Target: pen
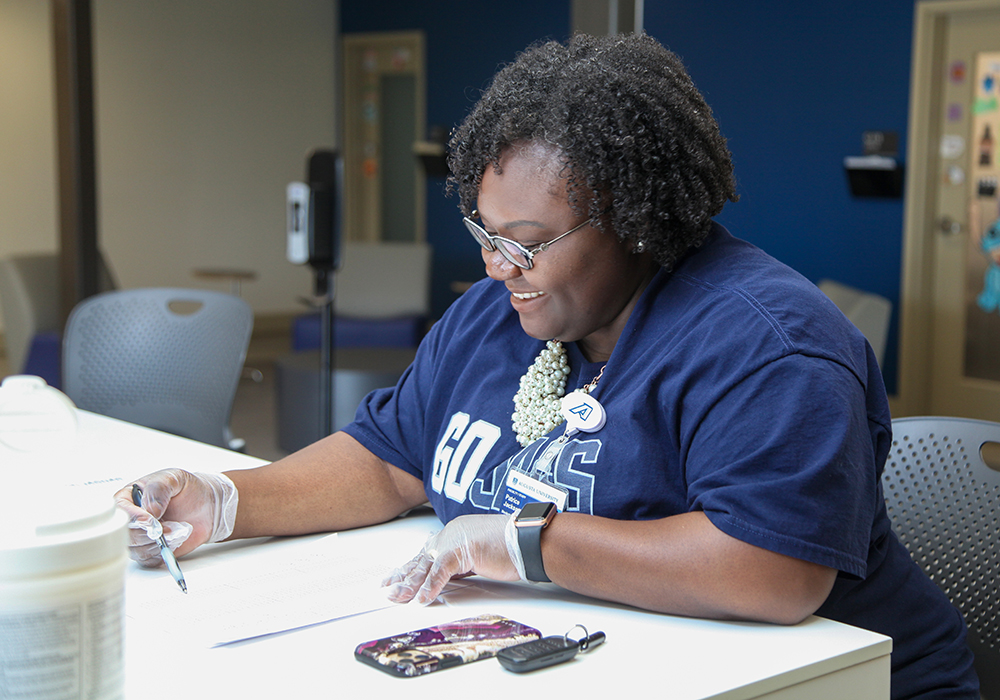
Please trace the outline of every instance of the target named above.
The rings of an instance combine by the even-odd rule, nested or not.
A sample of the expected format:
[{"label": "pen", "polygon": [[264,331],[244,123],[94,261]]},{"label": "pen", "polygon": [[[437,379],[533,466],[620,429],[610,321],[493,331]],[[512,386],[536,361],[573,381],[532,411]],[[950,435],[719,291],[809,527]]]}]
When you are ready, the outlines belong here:
[{"label": "pen", "polygon": [[[185,594],[187,593],[187,586],[180,568],[172,551],[169,547],[161,530],[161,535],[158,539],[158,543],[163,560],[174,579]],[[141,501],[143,493],[141,487],[137,484],[133,484],[132,489],[132,498],[133,502],[136,506],[141,507]]]}]

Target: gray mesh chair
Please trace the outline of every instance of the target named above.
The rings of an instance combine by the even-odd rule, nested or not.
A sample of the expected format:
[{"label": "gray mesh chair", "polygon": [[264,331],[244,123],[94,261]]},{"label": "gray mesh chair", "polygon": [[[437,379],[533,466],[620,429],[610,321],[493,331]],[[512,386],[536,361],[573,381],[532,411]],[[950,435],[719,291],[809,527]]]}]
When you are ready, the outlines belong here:
[{"label": "gray mesh chair", "polygon": [[74,307],[64,333],[63,363],[64,390],[79,408],[222,447],[239,448],[242,441],[234,441],[229,428],[231,410],[253,326],[253,314],[248,304],[236,296],[203,290],[152,288],[110,292],[90,297]]},{"label": "gray mesh chair", "polygon": [[976,668],[980,677],[982,697],[988,700],[1000,699],[1000,499],[1000,474],[988,465],[982,455],[1000,447],[1000,424],[986,421],[941,417],[913,417],[893,420],[893,444],[882,479],[888,511],[895,531],[913,558],[963,614],[969,628],[969,642],[976,656]]}]

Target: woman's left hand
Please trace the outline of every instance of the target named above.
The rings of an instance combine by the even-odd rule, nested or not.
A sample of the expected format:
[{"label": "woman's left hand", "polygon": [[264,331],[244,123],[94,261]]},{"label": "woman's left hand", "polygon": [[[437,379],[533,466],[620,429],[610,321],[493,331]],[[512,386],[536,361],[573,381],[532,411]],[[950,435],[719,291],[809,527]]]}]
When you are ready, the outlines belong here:
[{"label": "woman's left hand", "polygon": [[505,533],[513,516],[504,514],[461,516],[451,521],[440,531],[429,538],[420,552],[406,564],[389,575],[382,583],[389,588],[388,597],[395,602],[403,603],[414,600],[423,606],[433,602],[452,578],[475,573],[491,579],[513,581],[521,578],[517,564],[521,554],[514,541],[514,547],[508,546],[508,538]]}]

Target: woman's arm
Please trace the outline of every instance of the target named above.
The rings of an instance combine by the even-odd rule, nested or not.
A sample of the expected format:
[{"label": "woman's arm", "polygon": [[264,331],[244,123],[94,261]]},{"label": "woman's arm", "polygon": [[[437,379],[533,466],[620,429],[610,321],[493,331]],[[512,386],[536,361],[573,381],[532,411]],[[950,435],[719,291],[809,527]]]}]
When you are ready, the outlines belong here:
[{"label": "woman's arm", "polygon": [[837,574],[837,570],[779,554],[737,540],[715,527],[704,512],[697,511],[652,521],[620,521],[573,513],[559,513],[542,534],[543,565],[550,580],[568,589],[594,597],[662,612],[706,618],[756,620],[787,624],[797,623],[814,612],[827,599]]},{"label": "woman's arm", "polygon": [[375,456],[348,434],[339,431],[277,462],[255,469],[226,472],[238,488],[239,503],[232,539],[268,535],[290,535],[341,530],[384,522],[426,501],[423,485],[421,481]]},{"label": "woman's arm", "polygon": [[[559,513],[541,536],[542,559],[547,576],[557,585],[585,595],[665,613],[720,619],[754,620],[793,625],[816,611],[828,596],[837,574],[836,570],[765,550],[731,537],[715,527],[703,512],[692,512],[653,521],[621,521],[575,513]],[[453,576],[471,572],[499,580],[518,580],[517,544],[510,542],[509,515],[470,515],[453,519],[443,530],[429,539],[421,552],[386,581],[393,586],[389,596],[398,602],[413,600],[426,604],[434,600]]]},{"label": "woman's arm", "polygon": [[134,482],[143,488],[143,508],[133,504],[131,484],[115,493],[115,502],[131,518],[129,556],[147,566],[156,566],[161,560],[158,547],[149,535],[151,517],[161,521],[168,541],[178,557],[183,556],[206,542],[255,536],[300,534],[340,530],[382,522],[426,501],[422,482],[378,458],[346,433],[337,433],[278,462],[258,468],[229,472],[225,475],[195,474],[179,469],[168,469],[144,476]]}]

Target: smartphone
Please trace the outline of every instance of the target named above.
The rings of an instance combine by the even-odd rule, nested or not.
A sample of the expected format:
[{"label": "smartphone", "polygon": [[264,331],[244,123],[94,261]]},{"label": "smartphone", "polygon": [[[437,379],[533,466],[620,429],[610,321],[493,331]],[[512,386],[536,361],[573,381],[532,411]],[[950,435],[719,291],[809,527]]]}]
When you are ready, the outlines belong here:
[{"label": "smartphone", "polygon": [[467,618],[429,628],[421,629],[363,643],[354,650],[356,659],[398,677],[412,677],[494,656],[504,648],[540,638],[540,632],[536,629],[497,615],[485,614],[475,617]]}]

